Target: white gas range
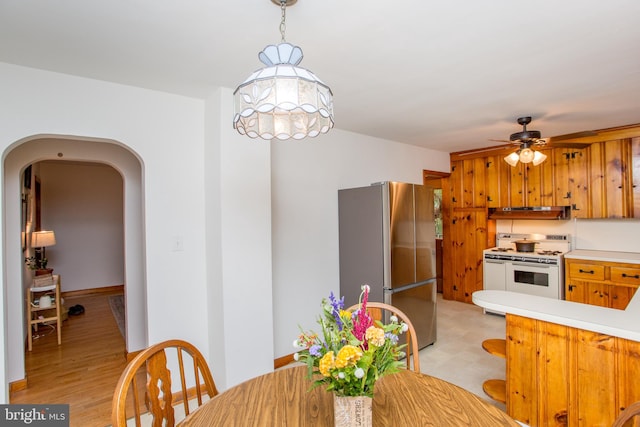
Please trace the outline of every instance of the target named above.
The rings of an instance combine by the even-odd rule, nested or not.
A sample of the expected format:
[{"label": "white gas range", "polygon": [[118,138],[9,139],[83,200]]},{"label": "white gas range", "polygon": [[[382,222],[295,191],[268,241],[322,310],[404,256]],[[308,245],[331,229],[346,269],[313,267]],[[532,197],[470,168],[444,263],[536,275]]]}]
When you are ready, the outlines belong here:
[{"label": "white gas range", "polygon": [[[493,289],[504,290],[557,299],[564,299],[564,267],[563,254],[571,250],[570,235],[552,235],[530,234],[498,233],[496,240],[497,246],[483,251],[483,269],[484,289]],[[515,241],[525,241],[536,242],[532,252],[517,252]]]}]

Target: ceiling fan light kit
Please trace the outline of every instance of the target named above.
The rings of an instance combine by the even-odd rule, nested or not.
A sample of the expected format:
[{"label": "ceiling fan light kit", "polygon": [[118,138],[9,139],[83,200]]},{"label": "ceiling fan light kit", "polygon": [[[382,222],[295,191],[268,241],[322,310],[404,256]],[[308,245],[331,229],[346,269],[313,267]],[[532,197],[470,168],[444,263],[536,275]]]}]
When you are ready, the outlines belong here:
[{"label": "ceiling fan light kit", "polygon": [[519,162],[526,163],[533,163],[534,167],[540,164],[548,157],[546,155],[538,151],[534,151],[531,147],[535,145],[545,145],[547,142],[541,139],[541,132],[534,130],[527,130],[526,126],[531,122],[531,117],[521,117],[517,119],[518,124],[523,125],[523,131],[511,134],[510,138],[510,142],[520,144],[518,150],[510,154],[503,159],[506,162],[514,168]]},{"label": "ceiling fan light kit", "polygon": [[267,46],[259,55],[259,60],[266,66],[252,74],[238,86],[234,93],[235,103],[235,112],[232,126],[241,134],[254,138],[286,140],[292,138],[298,140],[328,132],[334,125],[332,90],[311,71],[298,67],[303,57],[302,49],[285,42],[286,6],[295,4],[297,0],[270,0],[281,7],[281,17],[280,30],[282,38],[280,44]]}]

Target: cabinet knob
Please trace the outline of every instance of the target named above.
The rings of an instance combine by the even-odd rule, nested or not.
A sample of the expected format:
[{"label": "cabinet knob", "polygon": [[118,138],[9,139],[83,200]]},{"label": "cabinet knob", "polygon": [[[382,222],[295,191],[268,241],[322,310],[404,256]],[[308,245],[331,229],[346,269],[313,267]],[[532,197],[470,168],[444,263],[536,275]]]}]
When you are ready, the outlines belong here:
[{"label": "cabinet knob", "polygon": [[627,278],[640,279],[640,275],[639,274],[633,275],[627,275],[626,273],[622,273],[622,277],[625,278]]},{"label": "cabinet knob", "polygon": [[595,271],[593,270],[587,270],[579,269],[579,273],[590,274],[595,274]]}]

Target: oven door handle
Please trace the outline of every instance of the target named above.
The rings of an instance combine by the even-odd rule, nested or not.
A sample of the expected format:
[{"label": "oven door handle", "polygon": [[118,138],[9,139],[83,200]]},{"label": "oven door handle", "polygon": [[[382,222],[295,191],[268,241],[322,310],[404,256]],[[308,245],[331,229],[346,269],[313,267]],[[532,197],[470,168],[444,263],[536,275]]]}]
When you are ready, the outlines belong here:
[{"label": "oven door handle", "polygon": [[515,261],[513,262],[508,262],[511,264],[515,266],[531,267],[536,268],[540,268],[549,269],[555,267],[557,268],[557,265],[551,264],[537,263],[533,263],[519,262]]}]

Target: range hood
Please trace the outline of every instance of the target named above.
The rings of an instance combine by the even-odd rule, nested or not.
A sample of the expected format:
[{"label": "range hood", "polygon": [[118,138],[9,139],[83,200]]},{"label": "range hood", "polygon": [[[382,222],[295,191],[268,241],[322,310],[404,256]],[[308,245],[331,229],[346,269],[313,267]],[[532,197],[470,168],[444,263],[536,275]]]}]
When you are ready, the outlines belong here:
[{"label": "range hood", "polygon": [[507,207],[489,208],[488,213],[488,219],[520,219],[543,220],[553,220],[570,219],[570,206],[539,206],[537,207]]}]

